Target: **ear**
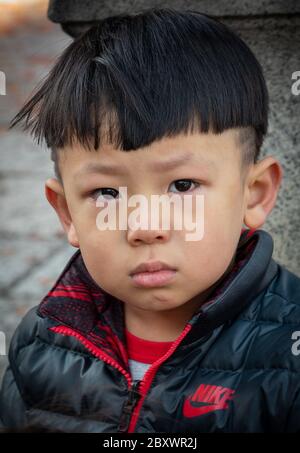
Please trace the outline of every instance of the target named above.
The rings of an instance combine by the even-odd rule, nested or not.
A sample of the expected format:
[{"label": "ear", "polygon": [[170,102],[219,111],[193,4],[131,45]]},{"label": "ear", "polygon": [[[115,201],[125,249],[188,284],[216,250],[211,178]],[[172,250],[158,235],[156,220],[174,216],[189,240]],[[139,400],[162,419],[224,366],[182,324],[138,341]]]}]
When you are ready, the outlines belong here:
[{"label": "ear", "polygon": [[271,156],[267,156],[267,157],[255,164],[254,164],[249,173],[246,184],[246,202],[244,216],[244,223],[251,229],[258,229],[264,224],[268,216],[272,210],[275,204],[283,175],[283,171],[279,162]]},{"label": "ear", "polygon": [[55,210],[58,216],[63,228],[67,235],[68,242],[74,247],[79,248],[79,243],[76,231],[71,218],[67,204],[62,184],[55,178],[51,178],[46,181],[45,186],[45,194],[48,201],[52,206]]}]

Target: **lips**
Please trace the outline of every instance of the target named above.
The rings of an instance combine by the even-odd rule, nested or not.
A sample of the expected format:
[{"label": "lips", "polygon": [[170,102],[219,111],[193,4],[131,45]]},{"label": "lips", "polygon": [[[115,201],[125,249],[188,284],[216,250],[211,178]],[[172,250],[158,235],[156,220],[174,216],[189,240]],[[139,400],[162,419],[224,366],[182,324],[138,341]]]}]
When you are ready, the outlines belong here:
[{"label": "lips", "polygon": [[160,287],[164,286],[174,281],[177,271],[174,267],[172,267],[165,263],[160,261],[153,261],[149,262],[143,263],[138,266],[132,271],[130,275],[135,286],[147,288]]},{"label": "lips", "polygon": [[171,270],[175,271],[177,269],[165,263],[160,261],[155,261],[149,262],[151,261],[142,263],[135,268],[130,274],[130,276],[134,275],[138,273],[152,272],[156,272],[164,270]]}]

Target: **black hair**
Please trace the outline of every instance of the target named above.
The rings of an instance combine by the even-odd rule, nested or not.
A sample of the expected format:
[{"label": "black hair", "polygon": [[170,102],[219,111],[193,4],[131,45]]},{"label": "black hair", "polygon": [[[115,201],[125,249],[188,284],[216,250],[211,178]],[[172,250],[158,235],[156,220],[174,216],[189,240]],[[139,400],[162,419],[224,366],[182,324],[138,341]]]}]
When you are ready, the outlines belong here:
[{"label": "black hair", "polygon": [[23,130],[29,130],[39,144],[43,138],[52,150],[52,158],[56,165],[56,175],[60,174],[57,165],[57,150],[73,143],[74,138],[88,150],[94,138],[94,150],[98,149],[103,140],[124,151],[135,150],[167,136],[174,136],[180,133],[209,132],[220,133],[229,128],[240,128],[243,147],[243,163],[256,162],[268,125],[268,93],[261,65],[245,42],[226,26],[211,16],[192,10],[177,10],[169,8],[152,8],[136,14],[121,14],[105,18],[73,41],[63,52],[42,84],[12,120],[10,128],[23,121]]}]

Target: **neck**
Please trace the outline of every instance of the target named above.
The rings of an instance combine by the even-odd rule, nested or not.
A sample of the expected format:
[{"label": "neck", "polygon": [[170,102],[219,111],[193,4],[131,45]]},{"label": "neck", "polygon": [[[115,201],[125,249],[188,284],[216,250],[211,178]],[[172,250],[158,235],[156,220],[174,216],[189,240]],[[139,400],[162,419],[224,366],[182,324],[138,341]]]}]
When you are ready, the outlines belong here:
[{"label": "neck", "polygon": [[148,311],[133,307],[129,304],[125,303],[124,306],[125,324],[127,329],[133,334],[143,339],[151,341],[174,341],[180,334],[184,327],[184,326],[191,316],[191,310],[189,305],[187,304],[171,310],[155,311]]}]

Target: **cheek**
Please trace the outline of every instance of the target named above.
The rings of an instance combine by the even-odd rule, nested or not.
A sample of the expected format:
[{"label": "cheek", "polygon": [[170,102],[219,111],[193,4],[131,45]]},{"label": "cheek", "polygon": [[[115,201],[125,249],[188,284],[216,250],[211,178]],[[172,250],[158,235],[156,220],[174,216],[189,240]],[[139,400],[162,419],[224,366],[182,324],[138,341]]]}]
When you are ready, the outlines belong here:
[{"label": "cheek", "polygon": [[101,249],[105,250],[105,249],[110,247],[113,242],[117,240],[117,231],[105,229],[105,225],[98,222],[98,217],[100,209],[95,206],[95,202],[92,200],[86,200],[82,203],[77,205],[77,207],[73,208],[72,217],[76,231],[78,235],[80,246],[80,248],[85,247],[95,247],[95,253]]},{"label": "cheek", "polygon": [[109,258],[117,254],[118,252],[114,253],[114,250],[119,251],[121,246],[120,243],[120,234],[115,231],[99,231],[96,229],[90,229],[86,231],[82,229],[79,235],[80,250],[84,251],[94,257],[98,260],[100,259],[107,263]]},{"label": "cheek", "polygon": [[206,233],[201,241],[192,243],[186,242],[184,246],[184,268],[185,280],[189,282],[190,289],[195,287],[202,291],[208,288],[212,285],[223,275],[230,264],[235,250],[236,244],[232,236],[226,236],[222,230],[213,229]]},{"label": "cheek", "polygon": [[208,193],[204,201],[204,215],[205,233],[210,234],[211,231],[216,237],[225,238],[234,234],[239,230],[243,220],[243,200],[240,188],[236,185],[225,185],[225,184],[211,193]]},{"label": "cheek", "polygon": [[193,241],[184,241],[183,246],[184,250],[183,251],[184,260],[188,268],[197,272],[201,269],[201,272],[211,272],[211,268],[220,265],[222,268],[222,263],[227,263],[228,257],[232,255],[234,246],[234,241],[232,241],[232,237],[224,234],[223,230],[214,227],[205,232],[203,237],[201,240]]},{"label": "cheek", "polygon": [[110,291],[116,281],[116,276],[120,274],[120,259],[118,252],[114,253],[115,242],[106,231],[106,234],[91,234],[86,237],[81,238],[80,247],[81,252],[84,262],[89,273],[97,284],[101,286],[105,290]]},{"label": "cheek", "polygon": [[181,238],[183,245],[187,272],[190,274],[191,279],[196,278],[201,274],[204,281],[209,285],[215,281],[225,272],[231,261],[236,249],[242,226],[242,201],[237,190],[229,190],[229,186],[223,193],[216,191],[206,194],[204,201],[204,234],[202,239],[194,242],[185,241],[183,235]]}]

